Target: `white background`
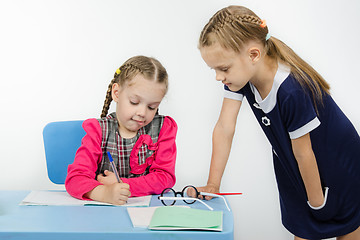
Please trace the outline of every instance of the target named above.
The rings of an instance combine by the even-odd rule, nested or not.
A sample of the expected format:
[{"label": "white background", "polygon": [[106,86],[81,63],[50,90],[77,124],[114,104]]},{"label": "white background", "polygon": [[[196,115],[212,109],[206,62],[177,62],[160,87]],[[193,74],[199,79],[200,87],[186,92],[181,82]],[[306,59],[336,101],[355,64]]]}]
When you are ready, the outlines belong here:
[{"label": "white background", "polygon": [[[244,5],[256,12],[261,18],[266,19],[271,33],[283,41],[322,74],[331,85],[333,97],[358,129],[360,122],[360,111],[358,107],[360,36],[360,2],[356,0],[329,1],[321,0],[254,0],[250,1],[210,0],[184,0],[180,1],[160,0],[134,0],[130,1],[110,0],[58,0],[0,0],[0,158],[0,190],[21,190],[62,189],[48,181],[42,138],[42,130],[46,123],[54,121],[86,119],[100,115],[107,87],[116,69],[129,57],[141,54],[155,57],[161,61],[168,71],[170,83],[169,91],[160,107],[160,114],[172,116],[177,122],[179,128],[177,138],[178,155],[176,167],[177,182],[175,188],[179,190],[188,183],[198,186],[206,184],[211,152],[211,135],[218,116],[222,101],[222,85],[214,80],[215,76],[202,60],[197,47],[197,41],[202,28],[216,11],[231,4]],[[279,240],[292,239],[292,235],[282,226],[277,192],[272,163],[270,146],[246,103],[244,103],[239,115],[237,128],[232,150],[222,183],[222,191],[241,191],[244,195],[228,197],[234,212],[235,239],[274,239]]]}]

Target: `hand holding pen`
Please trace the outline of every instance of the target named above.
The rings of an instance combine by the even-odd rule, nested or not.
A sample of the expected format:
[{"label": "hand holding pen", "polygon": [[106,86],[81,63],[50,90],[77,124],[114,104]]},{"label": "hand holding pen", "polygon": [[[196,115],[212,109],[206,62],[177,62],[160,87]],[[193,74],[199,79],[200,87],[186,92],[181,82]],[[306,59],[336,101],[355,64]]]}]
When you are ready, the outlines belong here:
[{"label": "hand holding pen", "polygon": [[113,172],[106,170],[104,171],[104,175],[102,174],[97,175],[97,179],[101,184],[96,187],[92,190],[87,193],[87,197],[94,200],[98,201],[105,202],[117,205],[122,205],[126,203],[128,198],[131,194],[128,184],[122,182],[119,176],[117,171],[113,160],[110,153],[108,152],[109,159]]},{"label": "hand holding pen", "polygon": [[239,195],[243,194],[239,192],[234,192],[220,193],[219,189],[220,188],[212,184],[208,184],[207,186],[201,187],[197,187],[197,189],[200,193],[200,199],[210,200],[211,199],[214,197],[221,197],[225,195]]},{"label": "hand holding pen", "polygon": [[103,174],[99,174],[97,177],[97,180],[101,183],[105,185],[107,185],[115,183],[122,183],[122,182],[118,174],[115,164],[111,155],[109,152],[107,152],[112,170],[113,171],[105,170]]}]

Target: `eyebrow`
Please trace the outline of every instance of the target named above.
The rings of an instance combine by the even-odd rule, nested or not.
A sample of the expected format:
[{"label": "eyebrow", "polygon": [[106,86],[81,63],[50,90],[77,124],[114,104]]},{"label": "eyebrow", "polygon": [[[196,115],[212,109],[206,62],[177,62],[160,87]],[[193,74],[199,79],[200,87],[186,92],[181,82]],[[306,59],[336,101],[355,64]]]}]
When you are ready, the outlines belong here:
[{"label": "eyebrow", "polygon": [[218,69],[222,68],[229,67],[233,64],[231,63],[222,63],[218,65],[213,68],[209,67],[212,69]]},{"label": "eyebrow", "polygon": [[[153,102],[147,105],[153,105],[162,103],[160,102],[162,101],[158,102]],[[142,100],[142,97],[136,94],[134,96],[139,99]]]}]

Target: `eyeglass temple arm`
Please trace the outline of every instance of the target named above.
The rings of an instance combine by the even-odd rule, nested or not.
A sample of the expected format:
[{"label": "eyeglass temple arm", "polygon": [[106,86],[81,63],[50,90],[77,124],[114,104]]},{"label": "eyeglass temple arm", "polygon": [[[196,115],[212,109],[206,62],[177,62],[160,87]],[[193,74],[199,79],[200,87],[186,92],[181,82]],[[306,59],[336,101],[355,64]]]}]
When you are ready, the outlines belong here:
[{"label": "eyeglass temple arm", "polygon": [[226,207],[227,207],[228,211],[231,211],[229,207],[225,198],[224,196],[223,198],[223,196],[212,193],[202,192],[200,192],[200,195],[207,196],[218,197],[222,198],[225,203]]},{"label": "eyeglass temple arm", "polygon": [[201,200],[196,198],[186,197],[160,197],[159,195],[158,199],[161,200],[195,200],[200,202],[204,205],[210,210],[213,211],[213,208],[211,207],[207,204]]}]

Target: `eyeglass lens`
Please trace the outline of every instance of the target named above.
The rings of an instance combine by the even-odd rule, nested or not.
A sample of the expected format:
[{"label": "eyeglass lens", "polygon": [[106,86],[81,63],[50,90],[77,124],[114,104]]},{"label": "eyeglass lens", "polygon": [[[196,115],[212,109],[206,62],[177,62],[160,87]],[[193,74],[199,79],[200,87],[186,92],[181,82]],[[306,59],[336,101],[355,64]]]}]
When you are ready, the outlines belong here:
[{"label": "eyeglass lens", "polygon": [[[168,188],[164,189],[162,193],[161,192],[161,197],[177,197],[177,195],[181,195],[179,196],[184,197],[197,198],[199,195],[199,193],[195,187],[191,185],[189,185],[185,187],[184,188],[181,192],[175,192],[172,188]],[[175,204],[176,200],[167,200],[161,199],[161,202],[166,206],[170,206]],[[192,204],[197,201],[195,200],[182,200],[186,203],[188,204]]]},{"label": "eyeglass lens", "polygon": [[[171,188],[166,188],[166,190],[165,188],[161,194],[161,197],[165,196],[165,193],[167,197],[174,197],[176,196],[176,192]],[[166,206],[170,206],[175,204],[176,200],[161,200],[162,203]]]},{"label": "eyeglass lens", "polygon": [[[199,194],[199,192],[197,190],[194,186],[189,185],[185,187],[184,188],[182,191],[182,196],[184,197],[188,197],[197,198]],[[186,203],[189,204],[193,204],[196,200],[182,200]]]}]

